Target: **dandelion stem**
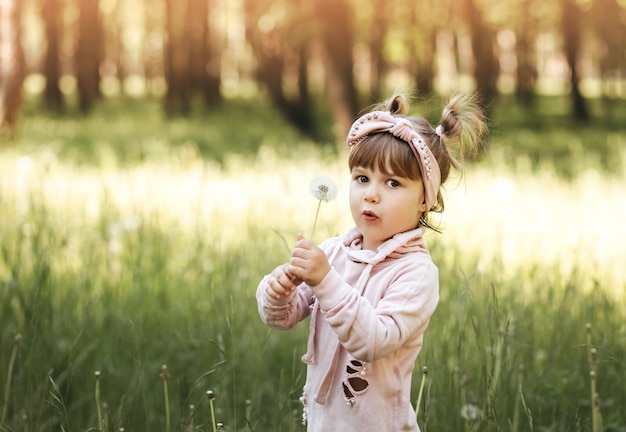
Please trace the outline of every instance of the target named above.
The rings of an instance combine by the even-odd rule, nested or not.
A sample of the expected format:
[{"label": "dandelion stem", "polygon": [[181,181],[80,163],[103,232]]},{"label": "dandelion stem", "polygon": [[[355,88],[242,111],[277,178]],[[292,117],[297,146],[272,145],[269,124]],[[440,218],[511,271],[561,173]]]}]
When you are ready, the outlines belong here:
[{"label": "dandelion stem", "polygon": [[248,432],[252,432],[251,417],[251,407],[252,403],[251,400],[247,399],[246,402],[246,412],[245,419],[247,427]]},{"label": "dandelion stem", "polygon": [[164,394],[165,414],[165,424],[166,432],[170,432],[170,414],[169,403],[168,390],[168,386],[167,382],[169,378],[168,370],[166,365],[162,365],[162,370],[161,377],[163,381]]},{"label": "dandelion stem", "polygon": [[524,366],[520,365],[518,369],[518,390],[516,394],[514,409],[513,422],[512,429],[511,427],[512,432],[518,432],[519,428],[519,419],[520,403],[522,398],[523,390],[523,384]]},{"label": "dandelion stem", "polygon": [[596,348],[592,346],[591,335],[591,324],[587,322],[586,326],[588,353],[588,360],[590,372],[590,381],[591,383],[590,388],[591,400],[592,432],[599,432],[600,430],[599,412],[598,395],[596,391],[596,358],[597,352]]},{"label": "dandelion stem", "polygon": [[419,391],[418,396],[416,407],[416,417],[420,416],[419,415],[420,408],[425,384],[427,372],[427,367],[423,367],[422,372],[422,378]]},{"label": "dandelion stem", "polygon": [[101,375],[100,371],[96,371],[95,374],[96,381],[95,388],[95,398],[97,406],[97,413],[98,425],[97,430],[101,431],[105,430],[103,428],[104,424],[102,412],[102,406],[100,392],[100,379]]},{"label": "dandelion stem", "polygon": [[215,397],[214,393],[211,389],[206,392],[209,400],[211,414],[212,424],[212,428],[213,432],[217,432],[217,425],[215,419],[215,413],[213,401]]},{"label": "dandelion stem", "polygon": [[318,204],[316,212],[314,221],[311,235],[310,239],[313,240],[315,234],[318,217],[320,210],[322,199],[318,200]]},{"label": "dandelion stem", "polygon": [[192,403],[190,406],[189,404],[189,421],[187,429],[189,432],[193,432],[194,430],[194,423],[195,407]]},{"label": "dandelion stem", "polygon": [[11,355],[7,372],[7,378],[5,388],[4,397],[4,401],[0,418],[0,425],[4,424],[5,419],[7,414],[10,395],[11,385],[13,370],[17,355],[18,345],[22,337],[19,333],[14,336],[14,343]]}]

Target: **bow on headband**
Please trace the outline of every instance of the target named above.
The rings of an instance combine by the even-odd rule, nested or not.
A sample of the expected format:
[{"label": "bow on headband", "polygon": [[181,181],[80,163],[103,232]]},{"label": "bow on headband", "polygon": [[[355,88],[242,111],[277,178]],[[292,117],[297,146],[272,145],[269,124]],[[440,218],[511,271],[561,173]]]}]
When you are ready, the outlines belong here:
[{"label": "bow on headband", "polygon": [[376,133],[388,132],[406,142],[416,156],[422,177],[422,182],[424,186],[426,207],[426,211],[430,210],[436,201],[441,180],[441,176],[438,164],[433,154],[420,135],[414,130],[412,125],[409,120],[399,117],[394,117],[390,112],[380,111],[375,111],[361,117],[354,122],[347,137],[347,144],[351,147],[357,144],[364,138],[369,135]]}]

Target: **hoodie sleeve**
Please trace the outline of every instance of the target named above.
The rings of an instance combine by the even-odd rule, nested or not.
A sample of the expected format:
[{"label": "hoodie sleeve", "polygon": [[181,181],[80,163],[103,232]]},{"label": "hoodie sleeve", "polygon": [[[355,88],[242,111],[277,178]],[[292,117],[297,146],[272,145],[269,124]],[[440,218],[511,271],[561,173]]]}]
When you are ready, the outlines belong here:
[{"label": "hoodie sleeve", "polygon": [[[269,275],[266,275],[259,284],[257,288],[256,296],[259,314],[263,322],[273,328],[284,330],[290,329],[309,315],[315,299],[313,291],[307,284],[303,283],[288,297],[283,299],[276,299],[267,294],[266,286],[268,282]],[[328,238],[320,244],[320,248],[328,255],[332,254],[338,244],[338,238]]]},{"label": "hoodie sleeve", "polygon": [[326,320],[336,333],[340,342],[352,356],[366,362],[371,362],[382,358],[394,352],[410,339],[421,344],[421,338],[439,301],[437,267],[428,259],[413,260],[396,273],[388,286],[384,289],[384,293],[374,307],[368,298],[363,297],[349,285],[345,283],[337,272],[332,270],[316,288],[315,292]]},{"label": "hoodie sleeve", "polygon": [[256,296],[259,314],[263,322],[269,326],[276,329],[285,330],[290,329],[309,315],[310,311],[309,307],[312,302],[313,294],[309,287],[305,284],[301,284],[290,296],[283,299],[276,299],[270,296],[267,292],[266,286],[268,282],[268,276],[265,276],[260,283],[257,288]]}]

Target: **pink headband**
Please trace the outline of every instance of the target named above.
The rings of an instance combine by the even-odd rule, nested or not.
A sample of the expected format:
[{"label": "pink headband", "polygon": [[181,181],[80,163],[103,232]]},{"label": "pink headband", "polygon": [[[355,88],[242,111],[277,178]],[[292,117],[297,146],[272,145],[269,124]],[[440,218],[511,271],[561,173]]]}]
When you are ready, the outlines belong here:
[{"label": "pink headband", "polygon": [[400,117],[394,117],[390,112],[378,111],[374,111],[361,117],[354,122],[347,137],[347,142],[348,146],[352,147],[357,144],[364,138],[369,135],[376,133],[388,132],[408,143],[418,161],[425,193],[426,211],[430,210],[437,200],[437,196],[441,180],[441,176],[438,164],[433,154],[420,135],[413,128],[412,124],[408,119]]}]

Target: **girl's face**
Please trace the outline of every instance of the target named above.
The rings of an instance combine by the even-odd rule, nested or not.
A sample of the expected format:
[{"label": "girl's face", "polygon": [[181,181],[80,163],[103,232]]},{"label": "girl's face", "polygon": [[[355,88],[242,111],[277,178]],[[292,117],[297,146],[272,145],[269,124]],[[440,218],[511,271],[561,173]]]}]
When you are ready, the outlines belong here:
[{"label": "girl's face", "polygon": [[384,173],[377,169],[358,167],[353,168],[351,172],[350,195],[350,204],[352,216],[358,229],[363,235],[363,249],[375,250],[385,241],[398,233],[407,231],[416,228],[422,214],[425,210],[423,181]]}]

